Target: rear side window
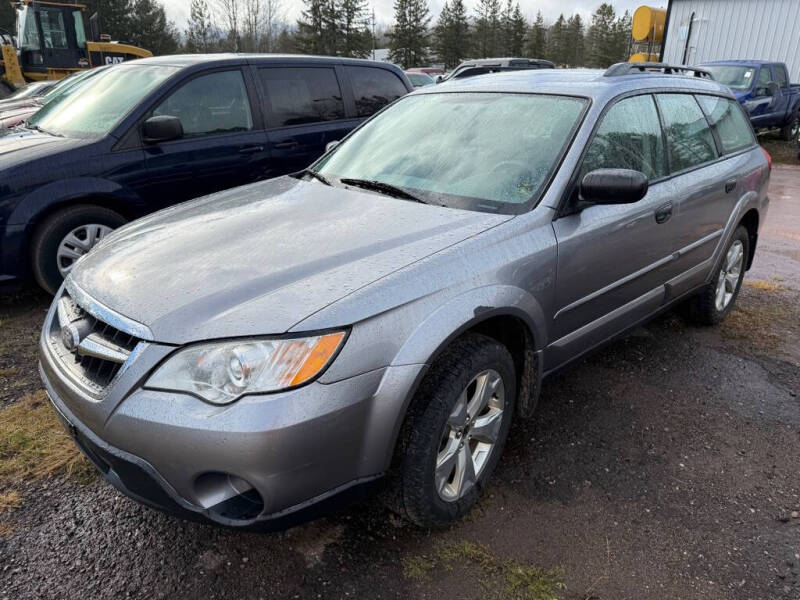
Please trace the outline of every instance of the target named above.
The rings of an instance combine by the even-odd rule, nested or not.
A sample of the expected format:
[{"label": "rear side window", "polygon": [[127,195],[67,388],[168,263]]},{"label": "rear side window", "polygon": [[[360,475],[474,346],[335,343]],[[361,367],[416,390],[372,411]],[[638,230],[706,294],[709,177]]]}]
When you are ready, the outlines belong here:
[{"label": "rear side window", "polygon": [[400,79],[393,73],[385,69],[366,67],[350,67],[346,67],[352,85],[358,117],[365,117],[370,116],[386,105],[409,92]]},{"label": "rear side window", "polygon": [[705,163],[714,160],[718,156],[713,136],[707,121],[694,96],[687,94],[659,94],[657,97],[663,120],[666,133],[670,168],[671,172],[679,172]]},{"label": "rear side window", "polygon": [[345,112],[339,83],[334,69],[329,67],[277,67],[259,69],[259,75],[266,98],[270,125],[274,127],[290,126],[335,120],[345,118]]},{"label": "rear side window", "polygon": [[752,146],[755,142],[750,124],[738,103],[732,100],[719,97],[701,95],[697,98],[707,115],[721,142],[723,152],[727,154]]},{"label": "rear side window", "polygon": [[662,133],[658,116],[652,96],[642,95],[621,100],[607,111],[588,148],[581,171],[581,177],[591,171],[603,168],[613,168],[630,169],[643,172],[651,181],[666,174]]},{"label": "rear side window", "polygon": [[167,97],[153,112],[154,116],[171,115],[180,119],[186,137],[193,137],[234,132],[249,131],[254,127],[248,97],[241,70],[215,72],[194,78]]},{"label": "rear side window", "polygon": [[787,76],[785,67],[779,65],[773,66],[773,70],[775,81],[779,87],[783,88],[787,88]]}]

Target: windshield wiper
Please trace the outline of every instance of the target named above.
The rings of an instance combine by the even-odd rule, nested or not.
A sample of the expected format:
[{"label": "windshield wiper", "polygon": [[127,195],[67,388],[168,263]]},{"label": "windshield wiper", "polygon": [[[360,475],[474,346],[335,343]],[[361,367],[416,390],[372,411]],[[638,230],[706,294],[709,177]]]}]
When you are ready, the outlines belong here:
[{"label": "windshield wiper", "polygon": [[315,171],[309,168],[307,168],[299,172],[304,175],[308,175],[316,179],[326,185],[332,186],[332,184],[326,177]]},{"label": "windshield wiper", "polygon": [[64,135],[48,130],[37,125],[33,125],[27,124],[26,128],[37,131],[56,137],[65,137]]},{"label": "windshield wiper", "polygon": [[427,204],[426,201],[400,187],[387,183],[375,180],[371,180],[352,178],[340,178],[340,183],[378,192],[394,197],[415,201],[420,203]]}]

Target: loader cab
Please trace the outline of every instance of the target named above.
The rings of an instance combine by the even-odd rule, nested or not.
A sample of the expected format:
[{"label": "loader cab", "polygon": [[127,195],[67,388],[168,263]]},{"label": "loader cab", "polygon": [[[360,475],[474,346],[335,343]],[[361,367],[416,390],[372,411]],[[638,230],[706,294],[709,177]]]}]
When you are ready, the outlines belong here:
[{"label": "loader cab", "polygon": [[20,55],[19,61],[25,78],[31,80],[60,78],[80,68],[88,68],[89,64],[83,6],[24,1],[17,5],[18,15],[18,39]]}]

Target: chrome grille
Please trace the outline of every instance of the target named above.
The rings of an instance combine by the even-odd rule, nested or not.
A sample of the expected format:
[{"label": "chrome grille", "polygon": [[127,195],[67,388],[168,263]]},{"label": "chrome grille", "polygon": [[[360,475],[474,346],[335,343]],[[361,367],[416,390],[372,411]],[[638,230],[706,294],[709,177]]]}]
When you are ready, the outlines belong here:
[{"label": "chrome grille", "polygon": [[100,319],[78,304],[65,290],[57,301],[57,306],[50,324],[48,340],[51,349],[61,365],[67,370],[72,377],[96,394],[101,394],[113,380],[141,340],[136,336],[116,328]]}]

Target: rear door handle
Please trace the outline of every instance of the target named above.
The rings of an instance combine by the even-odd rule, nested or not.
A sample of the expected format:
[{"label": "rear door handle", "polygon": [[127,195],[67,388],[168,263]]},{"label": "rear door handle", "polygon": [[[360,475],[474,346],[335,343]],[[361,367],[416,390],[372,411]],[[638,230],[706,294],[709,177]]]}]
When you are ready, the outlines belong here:
[{"label": "rear door handle", "polygon": [[264,147],[260,145],[256,145],[252,146],[247,146],[240,149],[239,152],[241,154],[249,154],[261,152],[264,150]]},{"label": "rear door handle", "polygon": [[734,179],[727,181],[725,185],[725,192],[727,193],[731,193],[737,186],[737,181]]},{"label": "rear door handle", "polygon": [[295,140],[287,140],[289,141],[279,142],[273,145],[275,149],[292,149],[298,147],[298,142]]},{"label": "rear door handle", "polygon": [[670,219],[672,215],[673,206],[671,202],[668,202],[661,206],[656,209],[655,214],[655,218],[656,222],[660,224],[664,223]]}]

